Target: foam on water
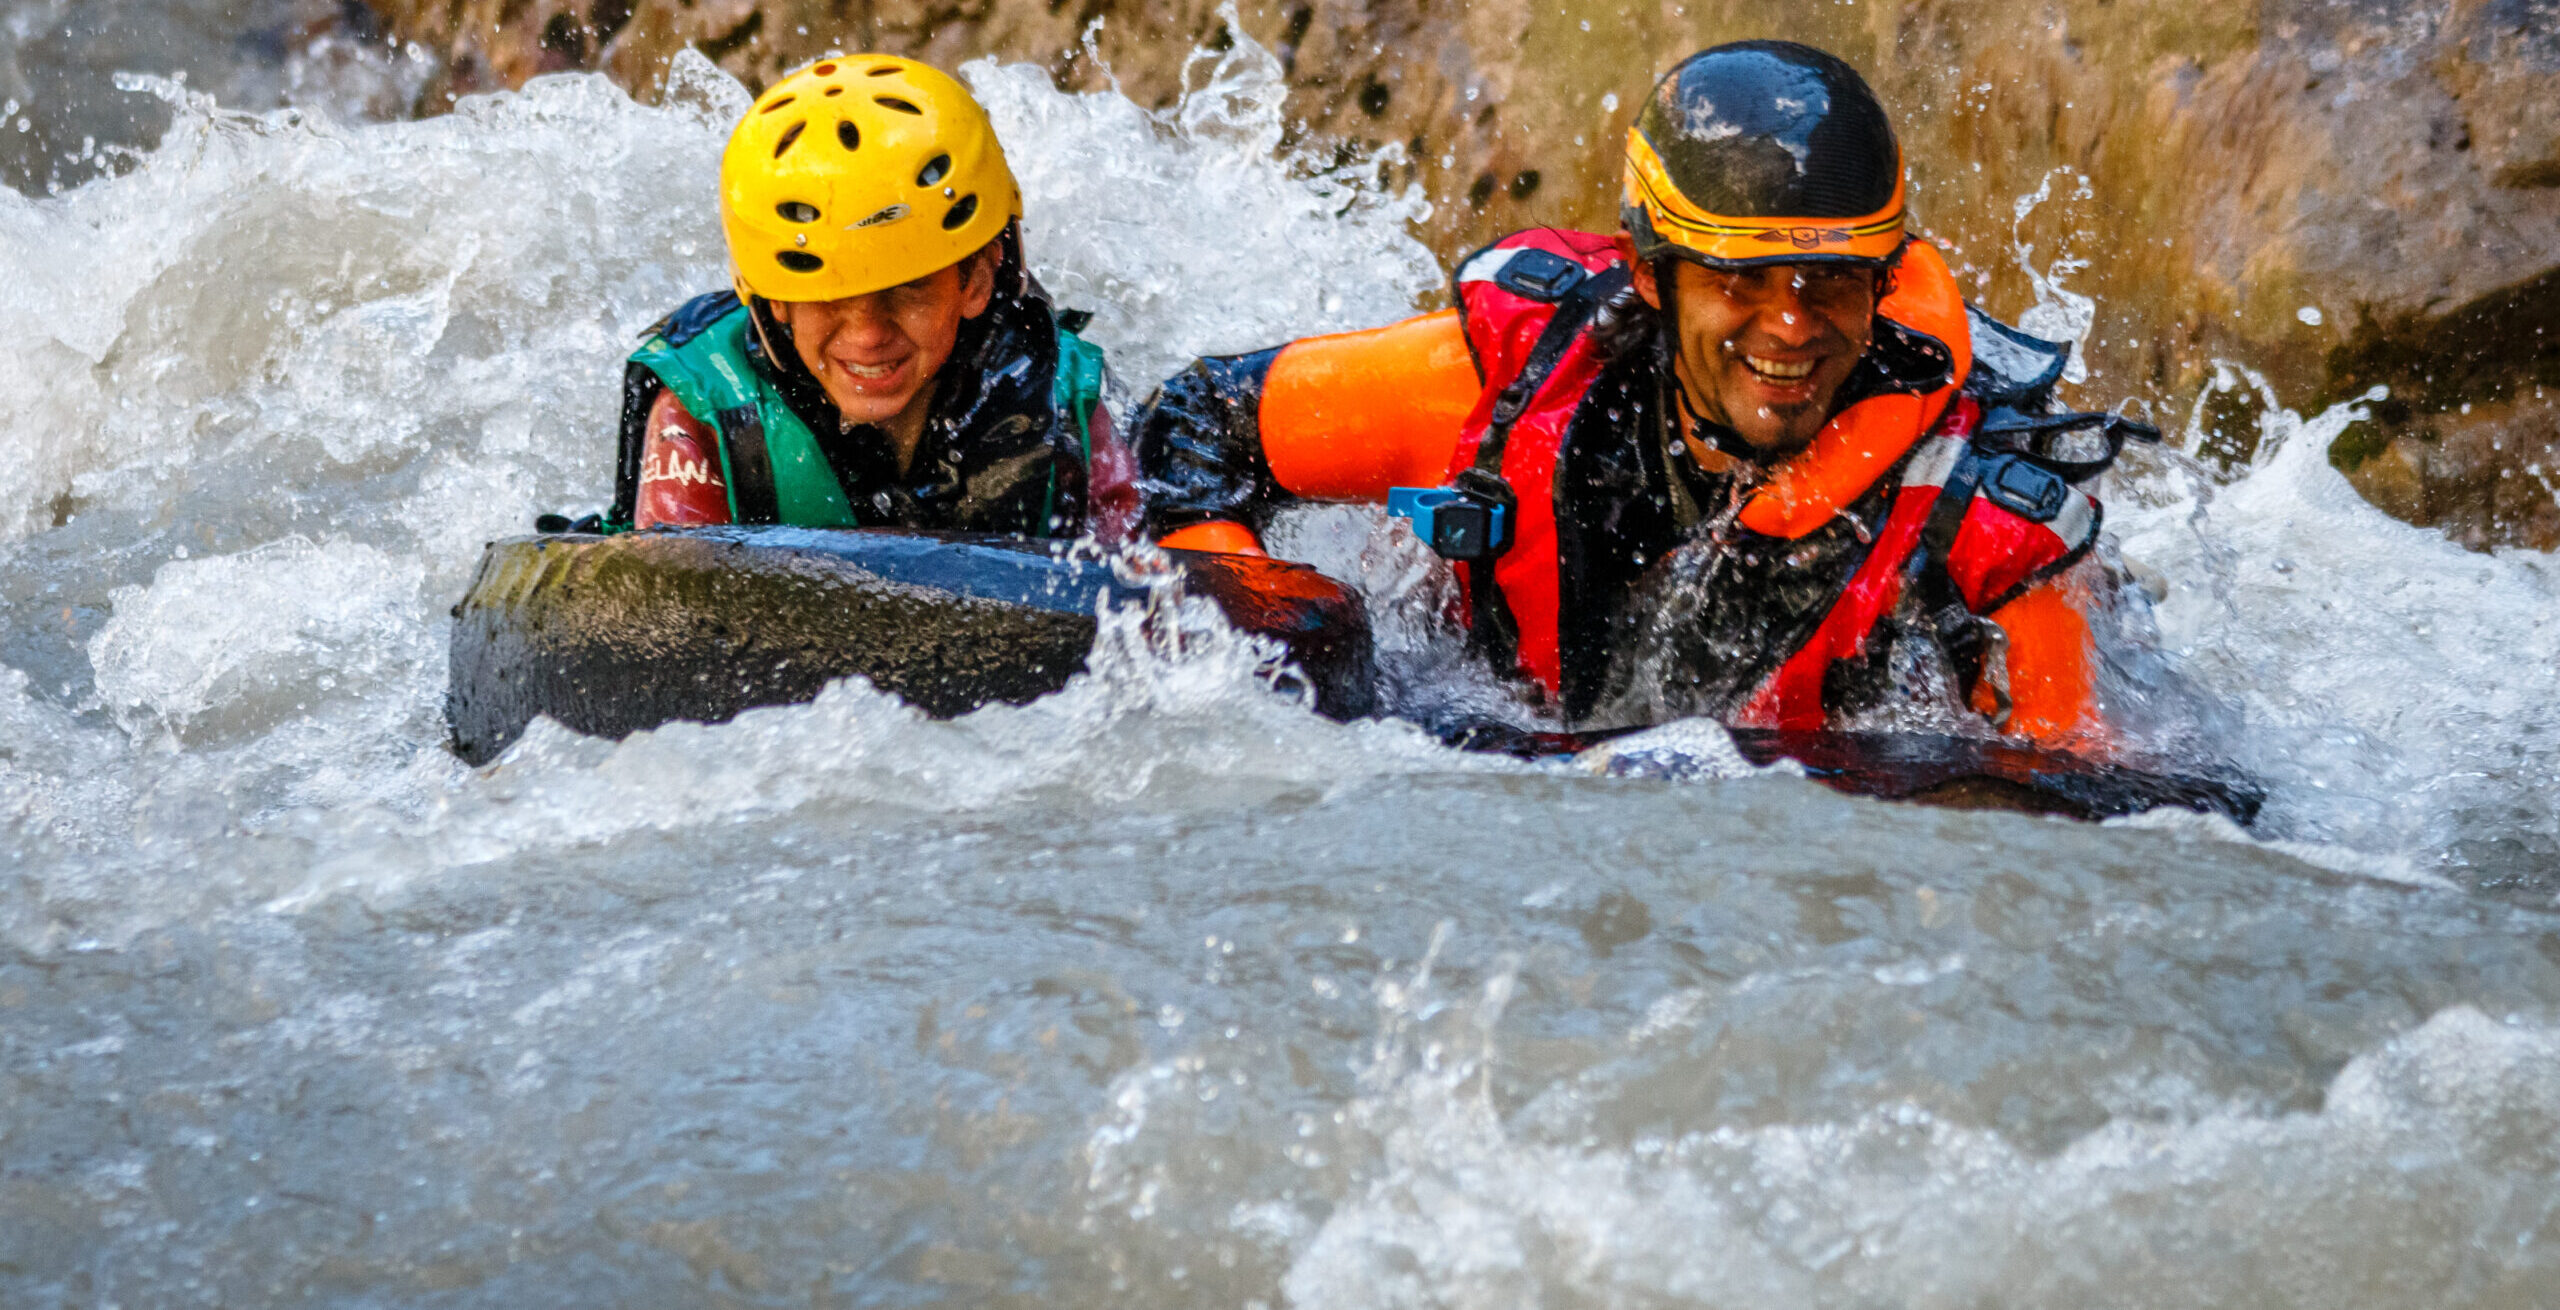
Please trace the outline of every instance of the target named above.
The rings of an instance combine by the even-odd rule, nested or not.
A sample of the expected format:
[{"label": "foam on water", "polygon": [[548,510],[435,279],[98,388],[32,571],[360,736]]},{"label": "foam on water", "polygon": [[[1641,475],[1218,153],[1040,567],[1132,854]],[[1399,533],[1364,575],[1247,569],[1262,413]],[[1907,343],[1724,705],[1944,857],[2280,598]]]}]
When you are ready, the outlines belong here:
[{"label": "foam on water", "polygon": [[[2110,519],[2125,554],[2170,580],[2154,615],[2131,614],[2113,694],[2176,705],[2272,787],[2259,834],[2174,818],[2103,827],[1857,803],[1735,759],[1706,724],[1675,725],[1628,744],[1696,782],[1610,779],[1604,758],[1534,767],[1444,751],[1405,725],[1325,723],[1272,676],[1269,651],[1189,612],[1108,615],[1090,671],[1058,696],[937,723],[854,681],[803,705],[599,742],[541,724],[493,768],[468,771],[440,748],[447,616],[485,541],[605,494],[622,356],[645,324],[723,276],[710,182],[742,88],[690,57],[652,108],[588,76],[551,77],[431,121],[353,127],[319,111],[232,114],[169,83],[170,139],[132,172],[41,201],[0,193],[0,385],[11,397],[0,505],[0,1058],[14,1081],[0,1124],[0,1300],[148,1304],[1210,1303],[2307,1304],[2323,1270],[2381,1303],[2517,1304],[2560,1252],[2553,1032],[2560,1030],[2554,572],[2542,555],[2472,555],[2365,507],[2320,456],[2351,408],[2304,420],[2272,405],[2262,461],[2227,483],[2173,455],[2120,477]],[[1025,184],[1034,268],[1112,351],[1123,403],[1187,356],[1396,318],[1439,277],[1407,226],[1422,202],[1281,151],[1277,61],[1240,39],[1170,112],[1054,91],[1037,69],[971,65]],[[1447,571],[1373,512],[1299,514],[1271,538],[1370,592],[1393,705],[1517,711],[1449,625]]]},{"label": "foam on water", "polygon": [[[2560,1207],[2550,1188],[2560,1157],[2560,1028],[2499,1023],[2459,1006],[2347,1063],[2315,1109],[2273,1116],[2211,1109],[2167,1120],[2120,1118],[2048,1155],[1903,1101],[1849,1119],[1648,1135],[1616,1150],[1553,1138],[1540,1119],[1581,1117],[1568,1107],[1535,1102],[1507,1120],[1481,1086],[1482,1060],[1447,1051],[1437,1068],[1401,1048],[1348,1112],[1382,1142],[1381,1167],[1300,1248],[1283,1282],[1292,1303],[1333,1307],[1495,1306],[1540,1303],[1748,1306],[1973,1305],[2314,1306],[2346,1293],[2361,1307],[2529,1304],[2560,1280]],[[1638,1030],[1630,1046],[1660,1041],[1660,1032]]]}]

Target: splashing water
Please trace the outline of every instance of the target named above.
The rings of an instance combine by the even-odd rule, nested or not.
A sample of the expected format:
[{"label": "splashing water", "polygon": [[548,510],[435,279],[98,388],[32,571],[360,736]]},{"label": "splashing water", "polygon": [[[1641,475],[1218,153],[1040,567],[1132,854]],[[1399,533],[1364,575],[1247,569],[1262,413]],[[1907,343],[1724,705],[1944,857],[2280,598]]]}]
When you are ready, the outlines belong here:
[{"label": "splashing water", "polygon": [[[2258,462],[2228,481],[2173,453],[2121,474],[2110,505],[2123,554],[2165,578],[2154,660],[2218,707],[2213,741],[2271,784],[2259,833],[2170,817],[2104,827],[1853,802],[1782,771],[1703,767],[1678,784],[1456,755],[1399,723],[1327,724],[1266,679],[1268,652],[1192,615],[1108,615],[1090,671],[1058,696],[936,723],[855,681],[802,705],[601,742],[539,724],[495,767],[466,771],[439,747],[445,622],[483,541],[604,495],[621,357],[643,325],[723,275],[710,183],[740,87],[690,58],[653,109],[588,76],[551,77],[428,122],[353,127],[321,112],[238,115],[173,86],[170,137],[132,172],[41,201],[0,194],[9,461],[0,468],[0,1065],[0,1299],[12,1304],[832,1305],[901,1300],[1060,1305],[2198,1304],[2518,1305],[2560,1280],[2560,915],[2551,908],[2560,610],[2545,556],[2470,554],[2365,507],[2322,457],[2352,406],[2306,419],[2269,404]],[[1438,276],[1376,174],[1281,155],[1276,62],[1241,39],[1170,112],[1053,91],[1036,69],[970,66],[1024,179],[1035,268],[1113,351],[1124,401],[1187,356],[1398,317]],[[1397,704],[1503,698],[1454,644],[1445,571],[1372,513],[1329,509],[1272,535],[1370,589]],[[1675,725],[1646,746],[1716,756],[1703,725]]]},{"label": "splashing water", "polygon": [[2393,853],[2479,884],[2551,887],[2560,868],[2560,827],[2547,802],[2560,754],[2560,728],[2548,708],[2560,691],[2560,580],[2548,555],[2520,550],[2476,555],[2374,509],[2327,460],[2328,447],[2382,390],[2306,419],[2279,404],[2261,375],[2226,364],[2210,387],[2244,382],[2262,398],[2253,466],[2223,487],[2192,461],[2171,460],[2120,505],[2115,521],[2128,555],[2146,561],[2172,582],[2157,615],[2163,645],[2189,675],[2245,713],[2245,726],[2230,738],[2239,760],[2274,786],[2268,832],[2374,853]]},{"label": "splashing water", "polygon": [[2032,213],[2052,199],[2055,177],[2072,177],[2077,183],[2072,200],[2091,200],[2095,193],[2088,176],[2070,168],[2049,170],[2035,191],[2013,202],[2012,257],[2028,278],[2036,301],[2020,316],[2017,326],[2029,334],[2068,345],[2071,351],[2061,380],[2076,385],[2089,380],[2084,347],[2096,320],[2096,300],[2064,285],[2065,279],[2089,267],[2087,260],[2061,255],[2041,269],[2035,263],[2035,248],[2017,232]]}]

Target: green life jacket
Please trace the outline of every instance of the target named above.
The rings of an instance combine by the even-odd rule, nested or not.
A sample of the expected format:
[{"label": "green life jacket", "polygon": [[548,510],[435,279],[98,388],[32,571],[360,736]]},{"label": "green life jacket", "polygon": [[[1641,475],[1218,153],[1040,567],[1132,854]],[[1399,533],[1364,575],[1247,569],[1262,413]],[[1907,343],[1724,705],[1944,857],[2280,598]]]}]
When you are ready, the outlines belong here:
[{"label": "green life jacket", "polygon": [[[652,373],[689,413],[719,432],[719,454],[732,522],[771,522],[800,527],[845,528],[862,526],[810,428],[750,361],[746,348],[753,326],[746,306],[732,302],[727,311],[687,333],[684,310],[652,333],[629,360]],[[1061,326],[1056,331],[1058,361],[1050,396],[1055,410],[1074,427],[1084,459],[1091,457],[1090,416],[1103,391],[1104,357],[1099,347]],[[741,506],[741,488],[771,487],[772,506]],[[606,523],[607,531],[628,530],[626,521]],[[1053,475],[1048,500],[1054,505],[1056,488]]]}]

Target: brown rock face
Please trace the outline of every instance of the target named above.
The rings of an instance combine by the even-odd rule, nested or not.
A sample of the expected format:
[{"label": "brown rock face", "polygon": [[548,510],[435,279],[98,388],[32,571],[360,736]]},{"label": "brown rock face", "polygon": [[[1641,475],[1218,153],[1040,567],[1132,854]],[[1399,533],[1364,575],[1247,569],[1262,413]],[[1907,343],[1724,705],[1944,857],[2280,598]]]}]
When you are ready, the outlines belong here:
[{"label": "brown rock face", "polygon": [[[2479,545],[2560,541],[2560,503],[2528,465],[2549,469],[2555,413],[2536,388],[2560,385],[2548,340],[2560,302],[2547,276],[2560,259],[2560,4],[2545,0],[2264,0],[2249,6],[2179,0],[1707,0],[1618,5],[1601,0],[1266,0],[1245,6],[1241,26],[1280,55],[1293,85],[1287,112],[1302,138],[1357,153],[1397,144],[1438,207],[1425,236],[1447,256],[1520,225],[1615,226],[1619,140],[1650,79],[1686,53],[1718,41],[1777,36],[1824,46],[1865,69],[1898,119],[1915,188],[1915,210],[1989,309],[2014,314],[2036,300],[2026,262],[2098,301],[2080,403],[2147,402],[2167,426],[2183,426],[2217,358],[2263,371],[2289,405],[2327,404],[2380,382],[2394,397],[2341,442],[2335,458],[2380,503]],[[952,64],[983,54],[1043,62],[1070,89],[1118,82],[1141,103],[1171,103],[1193,49],[1225,40],[1215,0],[1015,0],[373,0],[397,32],[448,54],[446,94],[513,84],[541,71],[598,66],[645,96],[677,49],[694,44],[753,86],[830,49],[883,49]],[[2020,218],[2019,199],[2042,190],[2051,198]]]},{"label": "brown rock face", "polygon": [[2342,436],[2331,456],[2376,503],[2415,523],[2442,525],[2474,549],[2516,543],[2547,551],[2560,546],[2560,268],[2476,298],[2448,312],[2368,316],[2328,359],[2331,390],[2346,395],[2373,384],[2389,388],[2389,398],[2374,406],[2376,422]]}]

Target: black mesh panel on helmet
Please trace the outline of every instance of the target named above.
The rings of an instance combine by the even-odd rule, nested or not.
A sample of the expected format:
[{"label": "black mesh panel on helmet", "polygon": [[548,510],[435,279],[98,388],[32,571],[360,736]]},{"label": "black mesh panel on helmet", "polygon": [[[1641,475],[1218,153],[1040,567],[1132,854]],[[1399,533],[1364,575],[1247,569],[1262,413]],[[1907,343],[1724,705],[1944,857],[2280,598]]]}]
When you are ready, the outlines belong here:
[{"label": "black mesh panel on helmet", "polygon": [[1857,218],[1877,212],[1891,201],[1900,172],[1898,150],[1887,114],[1861,76],[1845,62],[1811,47],[1779,40],[1722,45],[1692,56],[1663,77],[1638,118],[1638,128],[1663,162],[1666,173],[1692,203],[1714,214],[1737,217]]}]

